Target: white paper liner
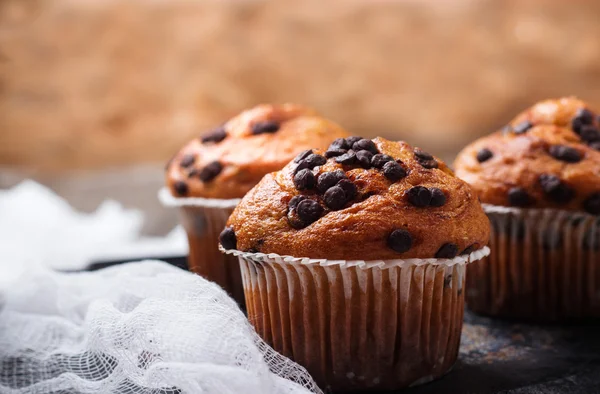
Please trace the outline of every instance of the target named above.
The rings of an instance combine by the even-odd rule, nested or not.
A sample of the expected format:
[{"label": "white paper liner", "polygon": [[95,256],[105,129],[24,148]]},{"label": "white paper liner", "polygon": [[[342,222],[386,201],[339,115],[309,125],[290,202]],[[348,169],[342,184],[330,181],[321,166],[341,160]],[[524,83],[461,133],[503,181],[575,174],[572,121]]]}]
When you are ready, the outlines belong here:
[{"label": "white paper liner", "polygon": [[467,281],[467,304],[474,312],[495,316],[537,321],[556,321],[600,317],[600,217],[585,213],[555,209],[517,208],[483,204],[484,209],[490,220],[492,227],[490,243],[492,254],[479,264],[469,269]]},{"label": "white paper liner", "polygon": [[212,198],[190,197],[180,198],[172,195],[167,187],[162,187],[158,193],[158,199],[164,206],[171,207],[197,206],[209,208],[235,208],[239,203],[242,200],[238,198],[232,199],[220,199]]},{"label": "white paper liner", "polygon": [[219,250],[224,253],[233,255],[237,257],[248,258],[255,260],[271,259],[281,264],[296,264],[309,265],[316,264],[322,266],[326,266],[339,265],[345,267],[352,267],[356,266],[362,269],[380,268],[385,269],[393,267],[412,266],[416,266],[429,264],[438,265],[446,265],[451,266],[457,264],[471,263],[484,258],[490,254],[490,248],[486,246],[467,255],[456,256],[452,259],[427,258],[423,259],[414,258],[406,259],[376,260],[365,261],[363,260],[337,260],[301,258],[290,256],[282,256],[278,254],[272,253],[267,254],[263,253],[256,253],[244,252],[237,250],[226,250],[219,244]]}]

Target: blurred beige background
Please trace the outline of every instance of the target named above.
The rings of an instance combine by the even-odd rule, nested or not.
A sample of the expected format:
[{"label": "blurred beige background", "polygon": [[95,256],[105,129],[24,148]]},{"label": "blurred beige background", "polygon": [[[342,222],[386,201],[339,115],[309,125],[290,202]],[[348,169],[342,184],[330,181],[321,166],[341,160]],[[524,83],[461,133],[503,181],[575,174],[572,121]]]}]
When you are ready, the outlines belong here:
[{"label": "blurred beige background", "polygon": [[[129,175],[132,166],[147,166],[152,189],[161,184],[159,168],[183,143],[245,108],[261,102],[297,102],[312,105],[356,134],[406,139],[450,161],[463,144],[504,124],[517,112],[540,99],[574,94],[600,109],[600,1],[484,1],[300,1],[278,0],[227,1],[205,0],[0,0],[0,165],[6,169],[0,175],[6,185],[25,175],[34,175],[67,195],[76,193],[64,188],[64,174],[89,169]],[[126,176],[130,185],[145,177]],[[84,184],[80,175],[70,185]]]}]

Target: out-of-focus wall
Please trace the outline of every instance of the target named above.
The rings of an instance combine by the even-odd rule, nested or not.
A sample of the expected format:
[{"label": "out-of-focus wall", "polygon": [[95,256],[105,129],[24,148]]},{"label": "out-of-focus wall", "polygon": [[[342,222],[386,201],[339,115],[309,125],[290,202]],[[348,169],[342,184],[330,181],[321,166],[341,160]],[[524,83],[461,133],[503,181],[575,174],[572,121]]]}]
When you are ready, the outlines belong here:
[{"label": "out-of-focus wall", "polygon": [[1,0],[0,5],[0,164],[17,165],[50,172],[70,168],[97,168],[151,161],[165,161],[183,142],[255,103],[292,101],[312,105],[356,134],[406,139],[448,159],[466,142],[505,123],[513,114],[541,98],[575,94],[600,108],[600,1],[478,1],[452,0],[440,2],[391,1],[294,1],[120,0]]}]

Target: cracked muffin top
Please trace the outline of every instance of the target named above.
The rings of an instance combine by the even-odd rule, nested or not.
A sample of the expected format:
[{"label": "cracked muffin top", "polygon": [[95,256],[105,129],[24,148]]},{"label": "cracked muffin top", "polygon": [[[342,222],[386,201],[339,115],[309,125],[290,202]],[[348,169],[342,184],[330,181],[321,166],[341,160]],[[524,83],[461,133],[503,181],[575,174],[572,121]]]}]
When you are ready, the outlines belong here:
[{"label": "cracked muffin top", "polygon": [[599,116],[584,102],[572,96],[555,100],[541,101],[518,115],[503,129],[470,144],[459,154],[455,162],[456,174],[474,187],[482,202],[502,206],[538,208],[554,208],[572,211],[583,211],[595,215],[600,215],[600,143]]},{"label": "cracked muffin top", "polygon": [[348,136],[347,132],[335,123],[320,116],[312,109],[293,104],[260,105],[243,112],[222,125],[189,142],[168,163],[166,171],[166,183],[172,195],[176,197],[197,197],[226,199],[241,198],[266,174],[280,169],[300,152],[311,147],[326,148],[333,139]]},{"label": "cracked muffin top", "polygon": [[426,152],[403,142],[394,142],[379,138],[371,140],[358,137],[337,138],[326,151],[315,149],[304,151],[280,171],[266,175],[243,199],[234,211],[220,237],[223,248],[251,252],[274,253],[299,257],[353,260],[368,260],[410,258],[452,258],[461,254],[467,254],[486,245],[489,237],[489,222],[470,186],[456,177],[442,161]]}]

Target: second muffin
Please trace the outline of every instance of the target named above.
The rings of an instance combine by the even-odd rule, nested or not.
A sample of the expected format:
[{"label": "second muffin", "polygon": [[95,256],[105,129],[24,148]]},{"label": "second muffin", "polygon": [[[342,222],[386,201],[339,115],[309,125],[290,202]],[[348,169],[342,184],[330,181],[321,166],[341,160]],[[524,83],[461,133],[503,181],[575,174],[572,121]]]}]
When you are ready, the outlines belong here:
[{"label": "second muffin", "polygon": [[220,237],[221,246],[229,253],[240,256],[249,318],[261,336],[278,351],[305,366],[321,386],[342,391],[395,389],[435,379],[448,371],[457,358],[463,314],[463,288],[465,265],[486,255],[489,232],[489,223],[471,188],[452,173],[444,163],[426,152],[402,142],[393,142],[380,138],[372,140],[352,137],[334,141],[327,151],[313,150],[304,152],[279,172],[268,175],[247,194],[233,213]]}]

